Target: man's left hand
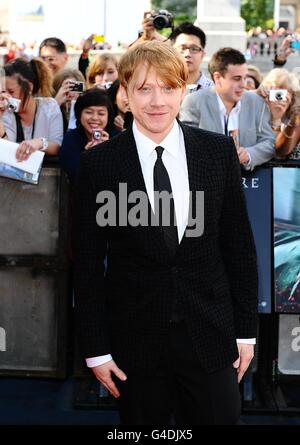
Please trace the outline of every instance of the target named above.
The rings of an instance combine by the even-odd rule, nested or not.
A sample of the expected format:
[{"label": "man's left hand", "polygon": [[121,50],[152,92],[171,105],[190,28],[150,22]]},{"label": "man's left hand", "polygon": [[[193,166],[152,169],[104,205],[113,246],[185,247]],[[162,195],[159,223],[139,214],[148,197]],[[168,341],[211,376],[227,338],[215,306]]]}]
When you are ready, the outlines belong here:
[{"label": "man's left hand", "polygon": [[252,361],[254,354],[254,345],[252,344],[237,343],[237,345],[239,353],[239,358],[233,363],[233,367],[237,369],[238,381],[239,384],[244,374],[248,368],[251,361]]},{"label": "man's left hand", "polygon": [[248,153],[246,149],[242,147],[239,147],[237,150],[237,152],[239,159],[240,164],[248,164],[249,162],[249,157]]}]

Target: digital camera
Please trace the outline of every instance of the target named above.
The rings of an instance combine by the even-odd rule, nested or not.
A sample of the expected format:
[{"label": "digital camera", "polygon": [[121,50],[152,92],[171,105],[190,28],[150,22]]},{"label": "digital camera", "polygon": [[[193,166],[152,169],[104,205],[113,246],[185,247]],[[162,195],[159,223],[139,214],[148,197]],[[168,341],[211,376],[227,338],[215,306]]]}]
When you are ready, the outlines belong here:
[{"label": "digital camera", "polygon": [[93,129],[92,133],[93,135],[93,140],[97,140],[95,141],[101,140],[102,132],[102,130],[100,129]]},{"label": "digital camera", "polygon": [[173,15],[168,11],[163,9],[158,11],[154,11],[150,14],[153,19],[153,25],[155,29],[160,30],[164,28],[173,28]]},{"label": "digital camera", "polygon": [[269,100],[273,102],[277,102],[286,101],[287,99],[287,90],[283,89],[271,89],[269,92]]},{"label": "digital camera", "polygon": [[72,81],[72,83],[70,83],[70,91],[79,92],[79,93],[84,91],[84,82],[80,81]]},{"label": "digital camera", "polygon": [[12,97],[7,99],[7,109],[12,112],[17,113],[20,109],[21,104],[21,100],[16,98],[15,98]]}]

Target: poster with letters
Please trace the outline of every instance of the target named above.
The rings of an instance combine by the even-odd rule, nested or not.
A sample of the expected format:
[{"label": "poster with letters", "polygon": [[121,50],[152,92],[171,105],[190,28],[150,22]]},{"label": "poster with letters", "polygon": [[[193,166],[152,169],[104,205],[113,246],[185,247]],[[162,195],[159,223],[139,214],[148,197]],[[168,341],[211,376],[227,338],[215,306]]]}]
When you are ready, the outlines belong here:
[{"label": "poster with letters", "polygon": [[271,313],[271,297],[272,293],[271,284],[271,253],[272,249],[271,240],[271,230],[272,225],[271,218],[271,168],[262,168],[251,172],[242,171],[242,177],[248,212],[249,217],[254,237],[257,253],[259,285],[259,296],[258,311],[261,313]]}]

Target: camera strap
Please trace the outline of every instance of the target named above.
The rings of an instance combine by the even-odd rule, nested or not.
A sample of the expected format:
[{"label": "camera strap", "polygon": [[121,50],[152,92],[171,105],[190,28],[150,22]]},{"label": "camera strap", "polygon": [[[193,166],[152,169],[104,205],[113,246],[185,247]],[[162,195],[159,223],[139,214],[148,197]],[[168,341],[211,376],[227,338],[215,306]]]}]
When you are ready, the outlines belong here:
[{"label": "camera strap", "polygon": [[[18,113],[14,113],[14,114],[16,121],[16,128],[17,132],[16,137],[16,142],[20,143],[25,140],[24,132],[20,117]],[[32,126],[31,140],[32,139],[33,139],[35,127],[35,122],[37,110],[37,102],[33,121]]]}]

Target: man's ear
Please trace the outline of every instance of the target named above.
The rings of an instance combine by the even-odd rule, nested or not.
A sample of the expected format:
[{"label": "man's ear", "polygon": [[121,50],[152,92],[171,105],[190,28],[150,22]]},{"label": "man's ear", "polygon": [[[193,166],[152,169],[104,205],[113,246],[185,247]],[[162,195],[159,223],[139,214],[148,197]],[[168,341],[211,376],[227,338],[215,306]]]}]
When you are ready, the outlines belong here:
[{"label": "man's ear", "polygon": [[212,78],[213,76],[213,80],[215,84],[218,84],[220,80],[221,76],[222,77],[221,73],[217,71],[218,72],[214,72]]}]

